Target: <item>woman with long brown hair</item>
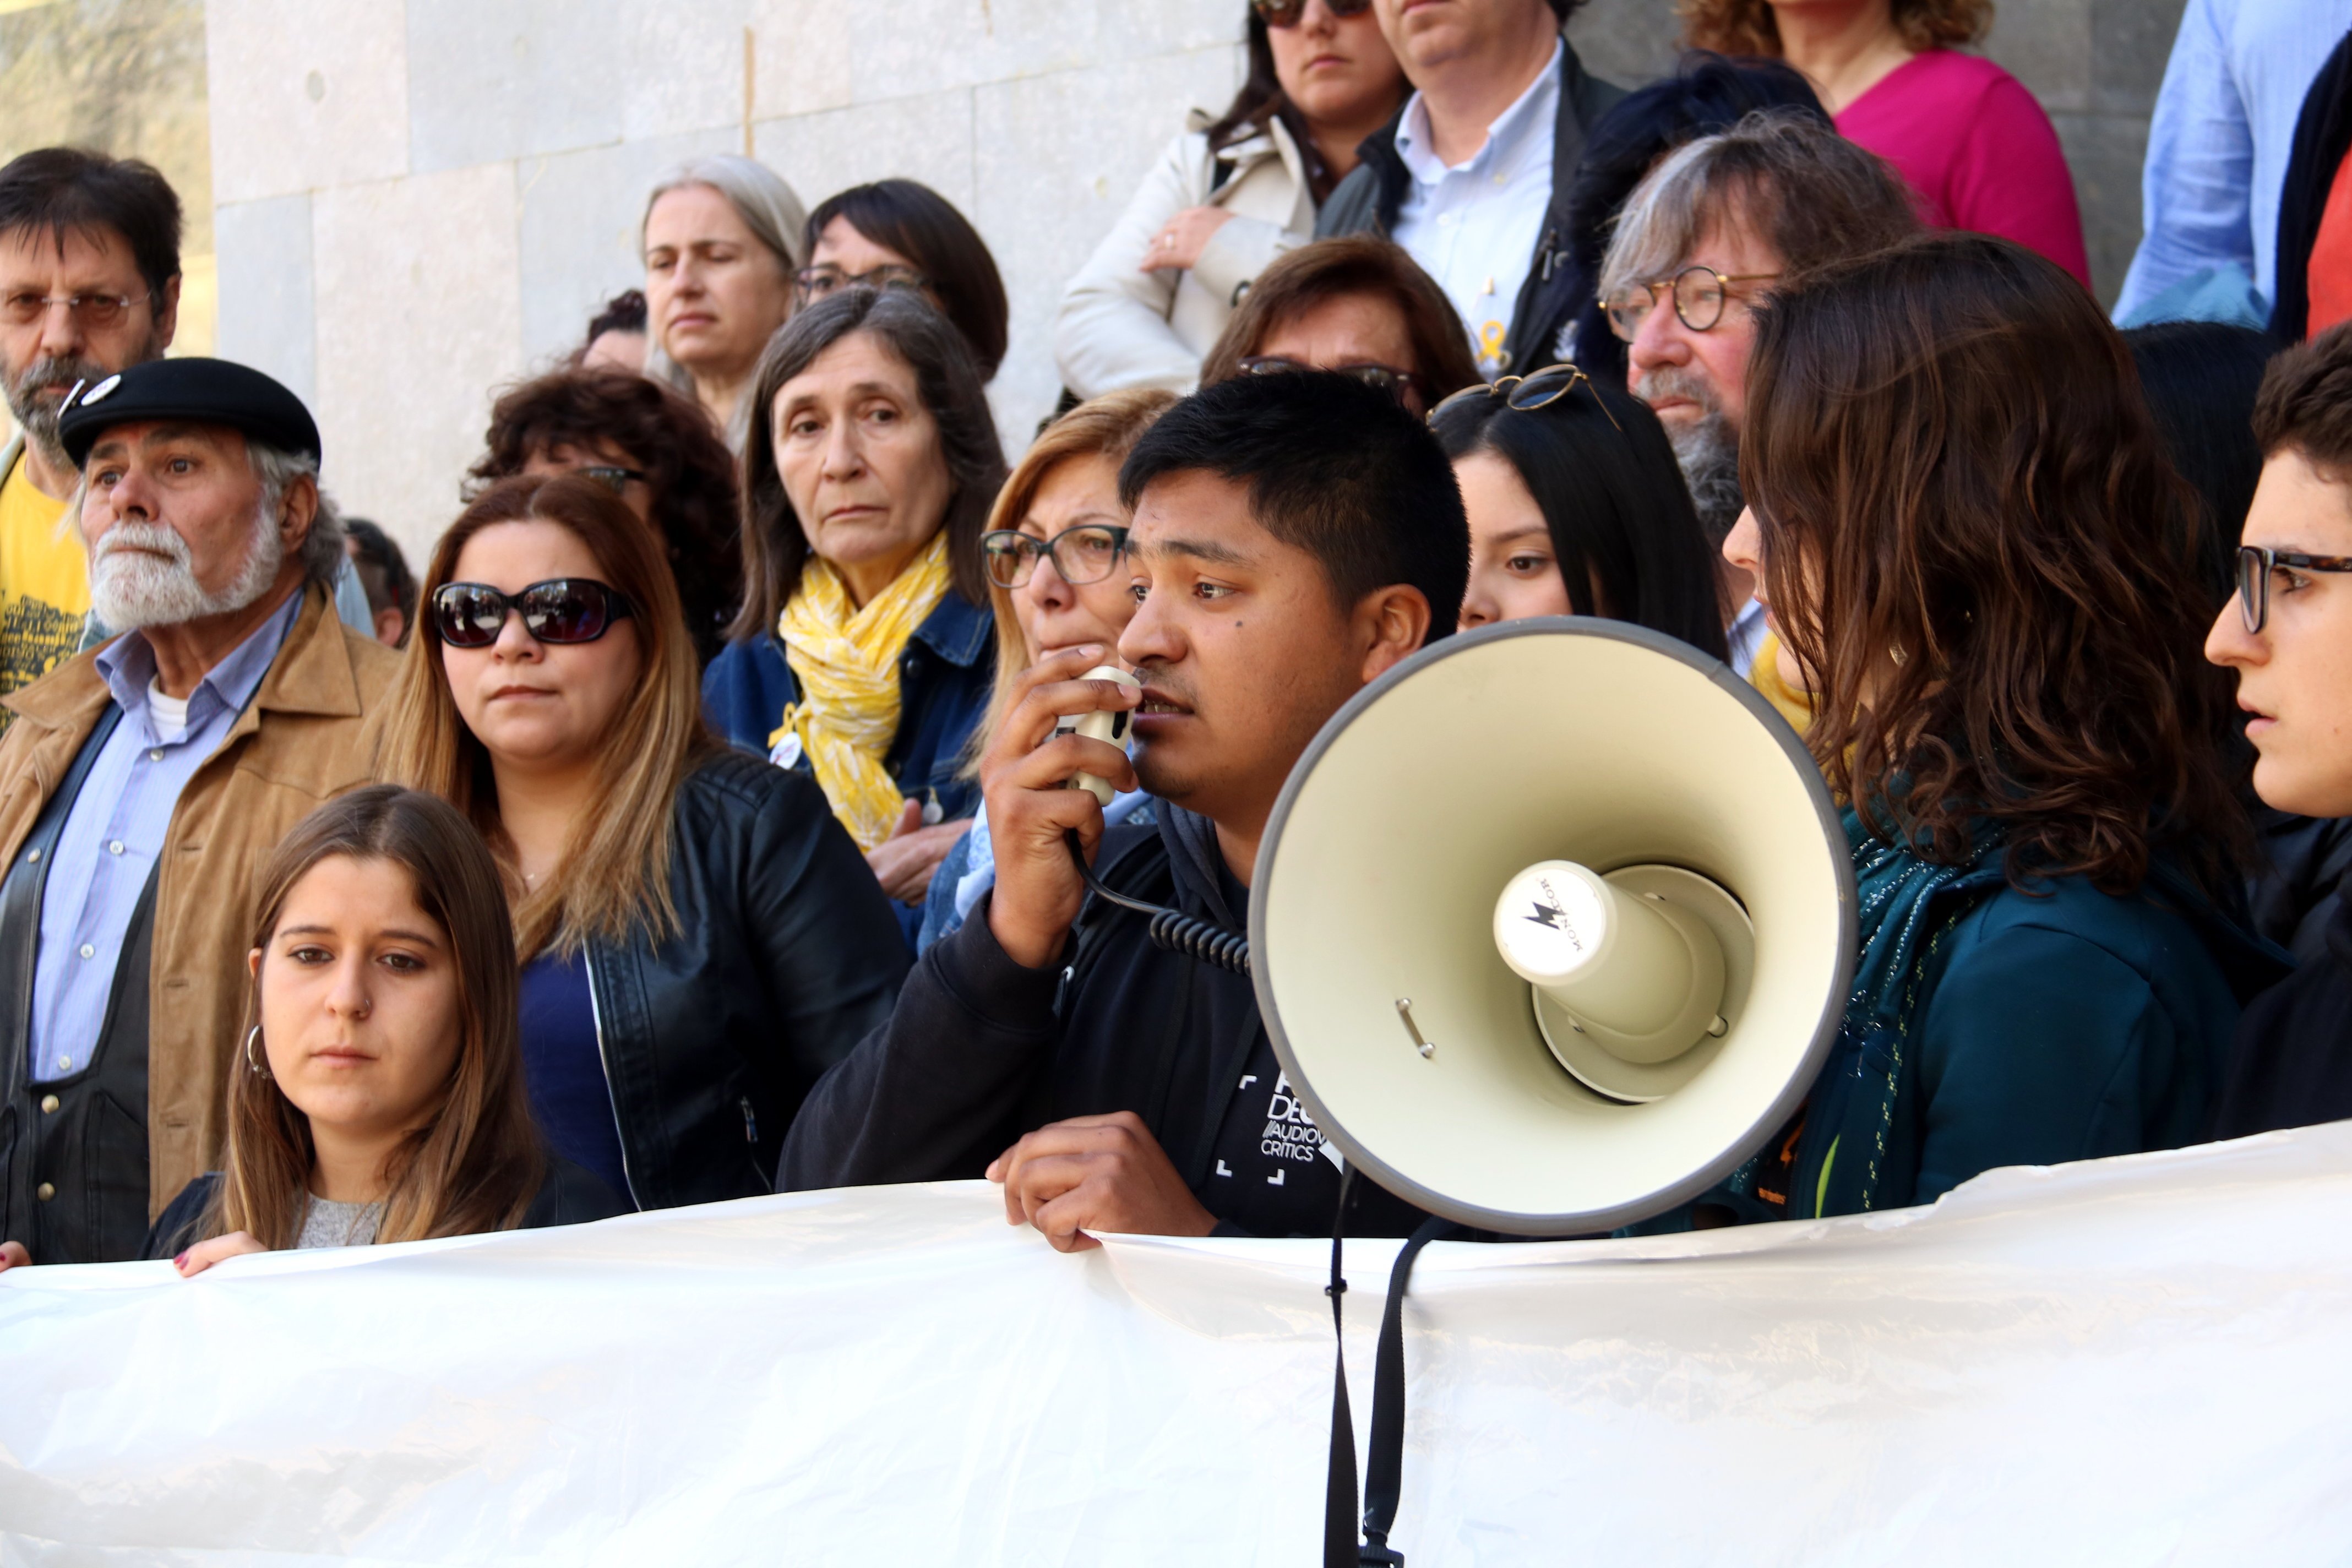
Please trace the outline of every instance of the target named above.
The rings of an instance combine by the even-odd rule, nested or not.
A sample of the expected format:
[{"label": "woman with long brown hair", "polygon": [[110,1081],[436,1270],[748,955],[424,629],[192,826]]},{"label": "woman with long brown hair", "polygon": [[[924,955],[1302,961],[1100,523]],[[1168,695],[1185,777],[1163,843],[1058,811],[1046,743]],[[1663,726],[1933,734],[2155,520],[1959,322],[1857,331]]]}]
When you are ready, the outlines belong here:
[{"label": "woman with long brown hair", "polygon": [[510,925],[496,868],[478,837],[446,802],[417,793],[378,784],[330,802],[301,821],[275,850],[260,884],[249,965],[254,994],[240,1068],[230,1079],[224,1168],[194,1180],[163,1212],[149,1239],[148,1257],[174,1257],[184,1277],[243,1252],[410,1240],[590,1220],[625,1211],[616,1196],[580,1167],[545,1155],[525,1104],[517,1029],[516,966]]},{"label": "woman with long brown hair", "polygon": [[1843,1035],[1792,1135],[1710,1202],[1748,1218],[1808,1216],[1926,1203],[1984,1169],[2168,1148],[2196,1137],[2242,1001],[2275,972],[2267,950],[2231,917],[2244,817],[2218,737],[2228,687],[2197,658],[2208,611],[2191,552],[2193,500],[2164,458],[2124,342],[2086,294],[2054,264],[2007,241],[1941,234],[1825,268],[1760,306],[1740,476],[1750,503],[1725,552],[1756,574],[1784,647],[1783,677],[1814,700],[1807,743],[1845,810],[1860,897],[1862,953]]},{"label": "woman with long brown hair", "polygon": [[474,500],[437,543],[421,592],[425,632],[411,645],[388,701],[379,775],[448,799],[488,841],[513,910],[521,974],[522,1052],[533,1110],[554,1150],[596,1173],[642,1209],[766,1193],[778,1146],[810,1083],[888,1013],[908,962],[888,904],[813,781],[729,751],[706,729],[697,695],[698,662],[659,540],[608,488],[584,477],[500,480]]}]

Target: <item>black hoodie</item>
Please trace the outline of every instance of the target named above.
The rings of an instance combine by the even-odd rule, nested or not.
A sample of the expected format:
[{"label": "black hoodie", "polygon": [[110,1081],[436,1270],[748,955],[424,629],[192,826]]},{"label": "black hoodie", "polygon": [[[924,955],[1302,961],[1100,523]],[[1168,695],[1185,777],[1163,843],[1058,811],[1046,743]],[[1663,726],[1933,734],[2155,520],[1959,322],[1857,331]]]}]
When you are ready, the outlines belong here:
[{"label": "black hoodie", "polygon": [[[1141,1118],[1223,1234],[1329,1235],[1339,1184],[1339,1164],[1282,1078],[1247,978],[1154,946],[1142,916],[1089,898],[1058,963],[1033,971],[1013,961],[993,940],[983,902],[956,932],[933,945],[914,968],[891,1018],[816,1082],[787,1137],[777,1179],[781,1190],[974,1177],[1025,1131],[1066,1118],[1129,1110]],[[1209,820],[1160,802],[1158,826],[1112,829],[1097,855],[1098,875],[1116,890],[1242,930],[1247,898],[1224,866]],[[1356,1183],[1349,1235],[1407,1236],[1423,1217],[1421,1211],[1363,1180]]]}]

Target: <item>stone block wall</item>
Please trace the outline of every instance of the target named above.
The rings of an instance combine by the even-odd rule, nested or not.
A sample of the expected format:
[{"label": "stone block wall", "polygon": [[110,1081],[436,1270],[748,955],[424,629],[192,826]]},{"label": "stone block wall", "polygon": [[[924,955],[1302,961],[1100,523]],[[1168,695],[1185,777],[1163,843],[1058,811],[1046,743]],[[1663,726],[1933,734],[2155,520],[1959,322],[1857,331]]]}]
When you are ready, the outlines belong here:
[{"label": "stone block wall", "polygon": [[[1012,350],[992,393],[1011,449],[1049,408],[1059,387],[1048,341],[1057,295],[1191,106],[1221,107],[1239,81],[1241,0],[205,0],[221,352],[276,373],[313,404],[326,437],[328,482],[351,509],[378,518],[418,557],[453,514],[496,387],[566,353],[603,299],[642,279],[635,246],[644,192],[658,170],[686,156],[752,146],[811,205],[844,186],[893,174],[928,182],[970,215],[994,251],[1012,296]],[[2098,287],[2111,300],[2137,237],[2137,180],[2147,112],[2182,0],[2004,0],[1988,50],[2042,96],[2060,127],[2082,193]],[[1579,47],[1600,73],[1634,82],[1671,65],[1675,27],[1669,0],[1595,0],[1573,24]],[[757,40],[746,117],[745,29]]]}]

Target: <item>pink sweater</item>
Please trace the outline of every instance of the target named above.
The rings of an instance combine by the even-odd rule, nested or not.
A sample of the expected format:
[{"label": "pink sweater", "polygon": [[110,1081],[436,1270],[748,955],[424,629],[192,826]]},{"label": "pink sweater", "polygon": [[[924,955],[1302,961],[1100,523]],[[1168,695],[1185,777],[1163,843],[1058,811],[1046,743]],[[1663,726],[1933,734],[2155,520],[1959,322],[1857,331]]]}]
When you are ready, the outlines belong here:
[{"label": "pink sweater", "polygon": [[2004,69],[1980,58],[1937,48],[1922,53],[1887,75],[1834,118],[1838,128],[1849,139],[1890,161],[1923,201],[1923,216],[1932,225],[1994,235],[2023,244],[2056,262],[2090,287],[2084,234],[2073,181],[2054,129],[2034,96]]}]

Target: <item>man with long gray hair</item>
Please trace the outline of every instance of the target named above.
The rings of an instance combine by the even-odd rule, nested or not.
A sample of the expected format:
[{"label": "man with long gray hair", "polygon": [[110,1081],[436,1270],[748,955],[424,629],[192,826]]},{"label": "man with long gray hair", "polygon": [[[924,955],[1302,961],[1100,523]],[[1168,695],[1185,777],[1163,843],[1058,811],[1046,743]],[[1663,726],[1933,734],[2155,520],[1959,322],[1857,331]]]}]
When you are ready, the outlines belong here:
[{"label": "man with long gray hair", "polygon": [[[1626,201],[1601,268],[1600,296],[1612,331],[1628,344],[1629,386],[1657,413],[1675,447],[1702,524],[1719,548],[1745,507],[1739,477],[1739,435],[1745,412],[1744,381],[1756,334],[1752,306],[1774,287],[1827,261],[1883,247],[1918,228],[1914,200],[1892,168],[1812,114],[1779,109],[1751,113],[1727,131],[1688,142],[1662,160]],[[1726,622],[1735,668],[1748,675],[1766,632],[1751,583],[1742,572],[1727,586]]]},{"label": "man with long gray hair", "polygon": [[318,489],[320,443],[311,416],[294,395],[261,373],[218,360],[176,359],[142,363],[79,389],[58,414],[58,442],[81,476],[71,511],[86,552],[93,612],[123,633],[4,700],[14,715],[0,752],[0,1257],[54,1264],[138,1258],[152,1215],[220,1155],[226,1075],[239,1065],[255,878],[270,847],[319,802],[369,780],[362,728],[398,661],[336,617],[331,587],[346,563],[341,526]]}]

